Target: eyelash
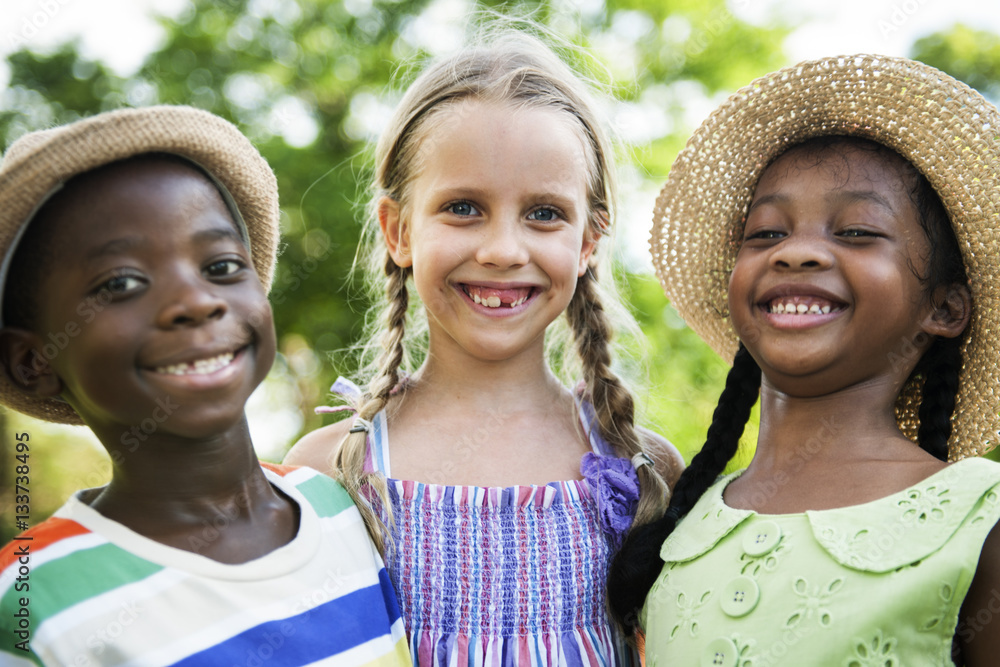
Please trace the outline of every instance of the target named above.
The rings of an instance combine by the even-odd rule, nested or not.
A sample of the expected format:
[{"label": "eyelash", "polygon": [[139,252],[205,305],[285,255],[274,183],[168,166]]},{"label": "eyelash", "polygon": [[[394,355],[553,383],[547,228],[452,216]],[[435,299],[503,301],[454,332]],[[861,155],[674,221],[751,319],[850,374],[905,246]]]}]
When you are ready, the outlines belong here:
[{"label": "eyelash", "polygon": [[746,236],[745,235],[744,241],[755,240],[759,239],[762,240],[772,240],[782,238],[785,234],[783,232],[776,230],[765,229]]},{"label": "eyelash", "polygon": [[[539,222],[554,222],[564,217],[559,209],[549,206],[544,206],[535,209],[528,214],[529,219]],[[530,217],[540,212],[545,212],[553,214],[551,218],[547,220],[539,220],[536,218]]]},{"label": "eyelash", "polygon": [[[246,267],[245,263],[239,260],[230,258],[217,260],[208,265],[205,270],[209,277],[216,278],[226,278],[234,275]],[[217,267],[221,265],[233,265],[233,269],[224,273],[219,274],[212,271],[213,267]]]},{"label": "eyelash", "polygon": [[[472,203],[465,201],[458,201],[447,205],[446,210],[452,214],[464,217],[476,215],[480,212],[478,210]],[[469,212],[461,213],[455,210],[458,207],[466,207],[471,210]]]},{"label": "eyelash", "polygon": [[881,235],[869,230],[858,228],[848,228],[838,232],[838,235],[848,238],[878,237]]},{"label": "eyelash", "polygon": [[[534,209],[528,214],[528,218],[537,222],[550,223],[565,217],[560,210],[551,206],[541,206]],[[472,203],[465,201],[459,201],[447,205],[445,210],[454,215],[465,217],[479,215],[479,210]],[[540,219],[531,217],[540,212],[544,212],[551,213],[552,217],[549,219]],[[460,212],[455,209],[459,207],[466,207],[471,210],[467,212]]]},{"label": "eyelash", "polygon": [[[93,290],[92,294],[100,294],[106,292],[114,297],[130,294],[138,289],[144,282],[142,278],[126,273],[117,274],[100,284]],[[121,288],[116,290],[112,285],[121,281],[131,281],[138,284],[129,289]]]}]

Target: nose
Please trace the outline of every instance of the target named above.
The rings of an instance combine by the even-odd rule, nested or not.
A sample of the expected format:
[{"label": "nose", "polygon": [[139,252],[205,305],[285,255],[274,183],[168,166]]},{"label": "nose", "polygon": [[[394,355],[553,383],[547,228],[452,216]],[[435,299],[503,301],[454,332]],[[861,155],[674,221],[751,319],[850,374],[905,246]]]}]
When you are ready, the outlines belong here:
[{"label": "nose", "polygon": [[771,263],[775,268],[787,270],[822,269],[829,268],[833,263],[833,256],[824,240],[813,234],[793,234],[775,246],[771,256]]},{"label": "nose", "polygon": [[162,303],[157,319],[157,324],[163,328],[170,328],[198,326],[208,321],[221,318],[228,310],[227,302],[215,294],[216,287],[199,274],[197,275],[181,276],[166,285],[162,285]]},{"label": "nose", "polygon": [[479,247],[476,253],[476,259],[480,264],[493,268],[504,269],[515,268],[526,264],[529,260],[528,246],[524,228],[517,216],[509,215],[502,218],[495,218],[489,221],[483,228]]}]

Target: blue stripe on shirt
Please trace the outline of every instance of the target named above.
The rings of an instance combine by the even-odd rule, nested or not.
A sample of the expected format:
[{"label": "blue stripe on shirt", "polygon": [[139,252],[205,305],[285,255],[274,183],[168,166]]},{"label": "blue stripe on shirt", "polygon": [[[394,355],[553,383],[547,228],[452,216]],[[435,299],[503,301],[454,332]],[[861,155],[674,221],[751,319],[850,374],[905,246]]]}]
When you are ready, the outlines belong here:
[{"label": "blue stripe on shirt", "polygon": [[221,667],[259,667],[263,665],[279,665],[286,667],[305,665],[343,652],[382,636],[389,637],[389,628],[401,617],[386,570],[382,568],[379,573],[379,585],[373,585],[342,596],[294,616],[261,624],[175,663],[175,667],[202,667],[206,665],[217,665]]}]

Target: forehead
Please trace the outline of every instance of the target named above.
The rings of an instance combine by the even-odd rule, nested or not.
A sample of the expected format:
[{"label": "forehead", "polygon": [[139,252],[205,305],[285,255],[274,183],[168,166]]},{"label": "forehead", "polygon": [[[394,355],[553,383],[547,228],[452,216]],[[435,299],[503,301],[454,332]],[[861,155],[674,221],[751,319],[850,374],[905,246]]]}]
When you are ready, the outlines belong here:
[{"label": "forehead", "polygon": [[785,182],[803,177],[823,180],[830,189],[868,187],[906,195],[912,187],[916,176],[915,169],[901,157],[885,148],[872,144],[844,141],[825,144],[808,144],[793,147],[774,160],[761,174],[755,194],[779,186]]},{"label": "forehead", "polygon": [[53,251],[65,253],[103,237],[129,231],[131,227],[138,232],[154,229],[157,222],[163,224],[172,218],[189,216],[197,210],[210,210],[238,231],[238,227],[220,193],[206,175],[193,165],[181,159],[168,156],[150,155],[110,164],[74,177],[41,209],[32,224],[36,237],[40,231]]},{"label": "forehead", "polygon": [[569,113],[555,107],[469,99],[445,107],[426,125],[418,147],[418,178],[432,169],[436,174],[467,179],[497,179],[509,182],[528,181],[539,188],[557,184],[575,187],[587,183],[591,166],[585,137],[579,122]]}]

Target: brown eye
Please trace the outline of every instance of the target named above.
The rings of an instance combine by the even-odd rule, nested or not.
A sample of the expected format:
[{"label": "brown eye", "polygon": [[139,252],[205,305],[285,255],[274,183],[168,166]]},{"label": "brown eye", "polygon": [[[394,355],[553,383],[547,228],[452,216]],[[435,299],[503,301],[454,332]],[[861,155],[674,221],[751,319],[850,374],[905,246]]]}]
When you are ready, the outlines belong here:
[{"label": "brown eye", "polygon": [[95,290],[95,293],[107,292],[112,295],[120,295],[132,292],[142,287],[143,281],[136,277],[128,275],[117,275],[103,283]]},{"label": "brown eye", "polygon": [[245,268],[245,264],[239,261],[230,259],[213,262],[206,269],[206,273],[211,277],[223,277],[231,275]]}]

